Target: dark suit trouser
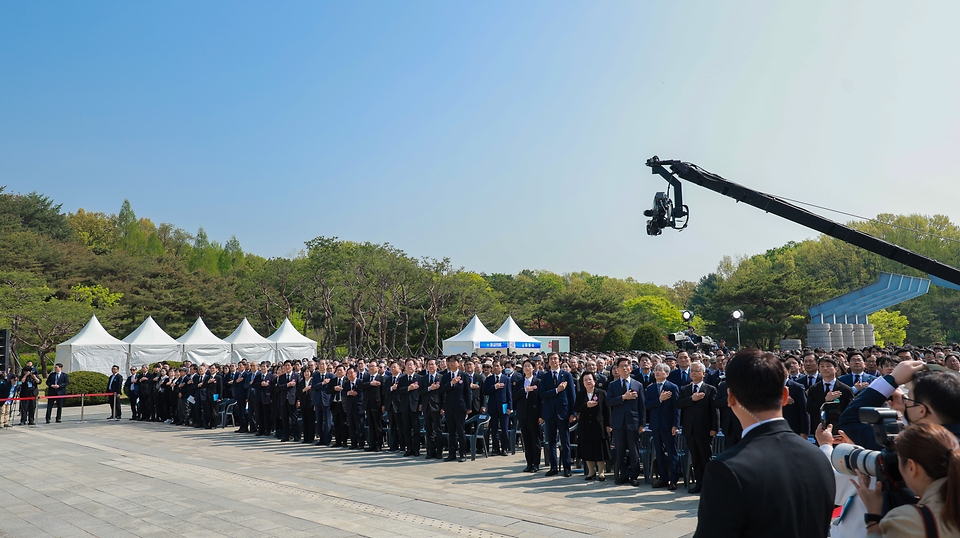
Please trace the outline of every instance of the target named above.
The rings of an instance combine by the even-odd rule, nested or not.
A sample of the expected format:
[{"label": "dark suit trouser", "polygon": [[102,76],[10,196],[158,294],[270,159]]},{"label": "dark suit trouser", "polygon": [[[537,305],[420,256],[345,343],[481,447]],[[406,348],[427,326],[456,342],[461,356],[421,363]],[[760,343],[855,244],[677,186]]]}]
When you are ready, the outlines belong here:
[{"label": "dark suit trouser", "polygon": [[693,468],[695,479],[698,485],[702,485],[702,480],[706,466],[712,457],[712,447],[711,436],[704,434],[699,435],[684,435],[687,443],[687,448]]},{"label": "dark suit trouser", "polygon": [[424,414],[424,429],[426,436],[425,442],[426,448],[426,458],[438,457],[442,455],[442,445],[440,441],[442,437],[441,422],[441,414],[439,410],[428,409],[424,407],[423,416]]},{"label": "dark suit trouser", "polygon": [[369,448],[378,451],[382,449],[383,439],[383,417],[380,408],[375,409],[368,409],[366,412],[366,421],[369,432],[369,437],[367,441]]},{"label": "dark suit trouser", "polygon": [[623,480],[634,479],[638,478],[639,472],[639,452],[638,447],[639,435],[636,429],[632,428],[622,427],[613,430],[613,436],[616,449],[616,461],[619,466],[619,475],[618,479]]},{"label": "dark suit trouser", "polygon": [[[121,412],[120,395],[121,394],[117,393],[109,397],[109,402],[111,411],[110,418],[121,418]],[[136,398],[135,396],[131,397],[128,396],[130,400],[134,418],[136,417],[135,411],[136,407],[135,402]]]},{"label": "dark suit trouser", "polygon": [[236,400],[234,407],[234,421],[241,432],[245,432],[248,430],[248,426],[246,413],[247,401],[244,391]]},{"label": "dark suit trouser", "polygon": [[272,430],[271,403],[265,403],[259,400],[260,394],[257,397],[258,400],[256,408],[256,414],[258,425],[258,433],[262,436],[269,435]]},{"label": "dark suit trouser", "polygon": [[[545,419],[546,437],[546,443],[549,451],[548,456],[548,462],[551,469],[559,469],[559,463],[562,463],[563,469],[570,469],[570,441],[569,424],[568,420],[561,420],[556,417],[548,417]],[[560,461],[557,460],[557,451],[556,446],[559,438],[560,448]]]},{"label": "dark suit trouser", "polygon": [[348,433],[347,419],[345,410],[344,410],[342,401],[340,402],[331,402],[331,412],[333,420],[333,430],[335,434],[336,440],[335,446],[347,446]]},{"label": "dark suit trouser", "polygon": [[313,442],[316,437],[315,409],[310,401],[301,400],[302,438],[304,441]]},{"label": "dark suit trouser", "polygon": [[202,426],[204,401],[200,399],[199,394],[194,394],[194,402],[192,405],[191,409],[193,424],[195,426]]},{"label": "dark suit trouser", "polygon": [[402,420],[399,413],[392,410],[388,410],[389,428],[389,450],[395,451],[406,448],[404,441],[405,437],[402,433]]},{"label": "dark suit trouser", "polygon": [[215,419],[217,403],[213,400],[212,395],[209,395],[203,402],[204,426],[211,428],[216,426]]},{"label": "dark suit trouser", "polygon": [[489,434],[492,441],[492,449],[494,453],[505,451],[509,448],[508,431],[508,423],[509,415],[501,413],[490,413],[490,425]]},{"label": "dark suit trouser", "polygon": [[315,407],[316,436],[318,441],[322,444],[328,444],[330,441],[330,434],[332,419],[330,407],[323,404],[321,400]]},{"label": "dark suit trouser", "polygon": [[354,403],[347,411],[347,425],[350,441],[350,448],[362,448],[363,444],[363,424],[362,420],[363,412],[361,408]]},{"label": "dark suit trouser", "polygon": [[23,424],[28,421],[30,425],[35,424],[35,419],[37,404],[37,399],[21,401],[20,409],[21,415],[20,424]]},{"label": "dark suit trouser", "polygon": [[400,413],[401,421],[401,430],[403,434],[403,442],[408,452],[419,455],[420,447],[420,434],[419,413],[411,411],[403,411]]},{"label": "dark suit trouser", "polygon": [[149,421],[155,417],[154,398],[152,393],[139,394],[140,399],[139,406],[140,416],[140,420]]},{"label": "dark suit trouser", "polygon": [[448,457],[453,458],[459,446],[459,455],[465,458],[468,447],[464,426],[465,416],[465,411],[455,411],[447,414],[446,418],[447,430],[450,435],[451,442],[448,448]]},{"label": "dark suit trouser", "polygon": [[56,420],[59,422],[61,419],[63,402],[63,398],[58,398],[54,399],[47,399],[46,422],[49,422],[51,418],[51,414],[53,406],[55,406],[57,411],[56,416]]},{"label": "dark suit trouser", "polygon": [[[131,411],[131,415],[134,420],[139,419],[137,400],[138,400],[136,392],[127,392],[126,395],[127,396]],[[112,412],[116,417],[120,417],[119,407],[119,403],[116,408],[112,408]],[[118,402],[121,395],[117,394]]]},{"label": "dark suit trouser", "polygon": [[667,430],[653,431],[653,438],[654,446],[657,450],[656,459],[660,480],[672,482],[679,481],[680,471],[679,459],[677,449],[676,437],[671,434],[671,429]]},{"label": "dark suit trouser", "polygon": [[185,397],[179,395],[177,401],[178,415],[178,420],[179,424],[183,425],[187,425],[189,420],[189,410],[188,403]]},{"label": "dark suit trouser", "polygon": [[282,432],[281,439],[287,440],[299,437],[299,431],[297,425],[297,419],[295,414],[296,410],[296,403],[290,403],[284,398],[280,403],[280,408],[282,428]]},{"label": "dark suit trouser", "polygon": [[524,449],[526,464],[539,467],[541,460],[541,454],[540,429],[538,416],[532,414],[519,421]]}]

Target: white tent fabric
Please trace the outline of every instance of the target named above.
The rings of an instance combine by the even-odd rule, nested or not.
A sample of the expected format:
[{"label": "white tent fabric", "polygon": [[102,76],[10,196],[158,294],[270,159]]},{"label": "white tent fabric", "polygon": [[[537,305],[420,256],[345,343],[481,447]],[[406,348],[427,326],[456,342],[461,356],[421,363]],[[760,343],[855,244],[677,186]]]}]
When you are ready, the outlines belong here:
[{"label": "white tent fabric", "polygon": [[499,337],[507,341],[509,349],[515,351],[519,351],[520,353],[535,352],[539,351],[541,347],[540,341],[528,335],[517,325],[512,316],[508,317],[501,326],[494,334]]},{"label": "white tent fabric", "polygon": [[123,340],[129,347],[129,364],[136,366],[164,361],[179,361],[181,354],[181,345],[163,331],[150,315],[148,316],[140,326]]},{"label": "white tent fabric", "polygon": [[509,345],[506,340],[490,332],[475,315],[463,330],[458,334],[443,341],[443,355],[453,355],[463,353],[476,353],[481,354],[494,353],[499,350],[504,352]]},{"label": "white tent fabric", "polygon": [[267,339],[273,342],[275,346],[278,361],[290,360],[294,360],[298,361],[304,358],[311,358],[316,356],[317,342],[301,334],[292,324],[289,319],[285,319],[278,329],[270,336]]},{"label": "white tent fabric", "polygon": [[261,336],[252,326],[245,317],[236,330],[230,335],[223,339],[227,343],[231,344],[231,362],[237,362],[245,358],[248,362],[272,361],[275,353],[275,347],[273,342]]},{"label": "white tent fabric", "polygon": [[231,356],[231,345],[213,334],[199,316],[195,323],[186,333],[176,340],[182,347],[181,360],[189,360],[194,364],[211,364],[228,362]]},{"label": "white tent fabric", "polygon": [[96,316],[92,316],[86,325],[73,337],[65,342],[57,345],[57,362],[62,363],[65,371],[94,371],[109,375],[113,365],[119,365],[121,373],[126,372],[129,366],[129,346],[125,343],[109,334],[100,323]]}]

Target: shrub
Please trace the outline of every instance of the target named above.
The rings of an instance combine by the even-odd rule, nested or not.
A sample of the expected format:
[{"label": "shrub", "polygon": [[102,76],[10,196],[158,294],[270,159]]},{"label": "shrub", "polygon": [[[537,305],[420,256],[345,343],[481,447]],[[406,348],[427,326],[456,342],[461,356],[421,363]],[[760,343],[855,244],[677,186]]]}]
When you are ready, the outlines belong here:
[{"label": "shrub", "polygon": [[[86,371],[69,372],[69,383],[67,386],[67,393],[75,395],[90,393],[94,394],[106,392],[109,379],[109,376],[98,372]],[[93,405],[107,403],[109,397],[89,397],[85,399],[85,405]],[[69,398],[64,401],[64,406],[79,406],[81,402],[81,398]]]},{"label": "shrub", "polygon": [[636,330],[630,343],[630,349],[651,352],[656,352],[671,349],[658,326],[651,324],[642,324]]},{"label": "shrub", "polygon": [[628,349],[630,342],[629,337],[623,329],[619,327],[616,327],[609,331],[600,344],[599,351],[603,352],[610,351],[620,351]]},{"label": "shrub", "polygon": [[[176,369],[181,367],[183,362],[179,361],[166,361],[167,365],[172,369]],[[152,372],[153,367],[160,364],[161,363],[153,363],[149,365],[150,371]]]}]

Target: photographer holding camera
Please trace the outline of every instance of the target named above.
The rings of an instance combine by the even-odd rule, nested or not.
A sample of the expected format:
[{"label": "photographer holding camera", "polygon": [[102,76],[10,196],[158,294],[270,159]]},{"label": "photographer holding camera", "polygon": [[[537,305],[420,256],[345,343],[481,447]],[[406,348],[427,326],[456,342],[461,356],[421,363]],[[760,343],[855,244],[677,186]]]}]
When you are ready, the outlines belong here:
[{"label": "photographer holding camera", "polygon": [[905,505],[894,508],[881,518],[880,513],[883,503],[882,491],[878,488],[869,488],[871,478],[857,470],[858,482],[856,488],[865,506],[868,537],[938,537],[943,538],[960,537],[960,446],[954,433],[937,424],[927,422],[909,425],[893,442],[898,459],[899,470],[909,490],[922,493],[918,505]]},{"label": "photographer holding camera", "polygon": [[[894,368],[893,373],[874,380],[844,411],[841,415],[838,428],[846,433],[858,445],[877,451],[882,448],[876,439],[872,427],[860,421],[860,408],[881,407],[889,400],[889,407],[901,413],[905,423],[910,424],[928,422],[942,425],[960,439],[960,376],[944,372],[920,372],[928,368],[923,361],[907,360],[901,362]],[[909,398],[905,397],[898,387],[911,381],[915,382]]]},{"label": "photographer holding camera", "polygon": [[35,417],[37,405],[37,397],[39,393],[39,384],[40,380],[34,371],[32,362],[28,362],[26,366],[23,368],[19,382],[21,387],[20,394],[20,398],[34,398],[21,401],[20,412],[21,412],[20,425],[24,425],[28,421],[31,426],[35,425]]}]

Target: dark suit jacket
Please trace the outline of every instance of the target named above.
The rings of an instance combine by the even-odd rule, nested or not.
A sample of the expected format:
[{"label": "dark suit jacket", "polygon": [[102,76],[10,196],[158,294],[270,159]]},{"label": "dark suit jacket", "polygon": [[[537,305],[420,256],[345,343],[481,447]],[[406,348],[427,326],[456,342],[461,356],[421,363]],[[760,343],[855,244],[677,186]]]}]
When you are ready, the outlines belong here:
[{"label": "dark suit jacket", "polygon": [[558,392],[557,388],[558,384],[555,380],[553,374],[550,370],[545,370],[540,378],[539,388],[542,404],[541,411],[542,417],[546,420],[552,418],[562,421],[567,421],[574,413],[574,407],[576,399],[575,381],[570,373],[563,370],[559,370],[559,382],[568,382],[565,390]]},{"label": "dark suit jacket", "polygon": [[408,375],[404,373],[399,376],[398,388],[396,392],[399,392],[399,412],[409,412],[418,413],[420,404],[419,392],[416,390],[410,391],[409,386],[420,379],[417,374]]},{"label": "dark suit jacket", "polygon": [[718,369],[709,369],[705,375],[704,382],[714,387],[718,387],[721,380],[721,376],[725,376],[725,372],[722,372]]},{"label": "dark suit jacket", "polygon": [[[794,434],[784,420],[775,420],[760,425],[749,431],[741,442],[716,456],[706,467],[698,513],[698,525],[695,538],[729,537],[774,538],[807,538],[827,536],[833,507],[836,485],[833,471],[828,461],[815,446]],[[798,474],[797,468],[806,470]]]},{"label": "dark suit jacket", "polygon": [[814,376],[809,376],[805,374],[801,374],[796,380],[797,383],[801,385],[807,390],[808,390],[818,382],[822,380],[818,373],[813,375]]},{"label": "dark suit jacket", "polygon": [[641,383],[641,384],[645,390],[648,386],[655,381],[654,375],[652,370],[646,374],[646,380],[641,368],[635,368],[631,374],[631,377]]},{"label": "dark suit jacket", "polygon": [[[360,389],[363,393],[363,409],[371,411],[380,411],[382,406],[382,390],[384,382],[384,375],[378,374],[373,378],[368,372],[363,374],[359,385]],[[374,380],[379,381],[382,385],[376,386],[369,384]]]},{"label": "dark suit jacket", "polygon": [[[66,388],[69,382],[69,377],[67,373],[63,372],[59,374],[60,378],[58,383],[56,381],[57,373],[52,371],[48,376],[46,384],[47,384],[47,395],[50,396],[58,395],[62,396],[67,394],[67,390]],[[52,389],[49,387],[53,384],[58,384],[60,388],[56,389]]]},{"label": "dark suit jacket", "polygon": [[[838,377],[837,379],[846,385],[850,386],[854,391],[855,394],[857,389],[853,389],[853,385],[855,385],[855,374],[849,373]],[[869,383],[876,379],[876,376],[868,374],[865,371],[860,374],[860,381],[863,382]]]},{"label": "dark suit jacket", "polygon": [[[485,377],[481,372],[475,372],[473,375],[473,383],[477,384],[480,388],[476,389],[472,389],[472,396],[469,410],[474,415],[480,414],[485,406],[484,402],[484,398],[482,390],[483,384]],[[466,376],[469,380],[469,375]]]},{"label": "dark suit jacket", "polygon": [[[812,425],[818,424],[821,420],[821,407],[825,400],[824,384],[822,380],[807,391],[807,411]],[[853,391],[850,387],[836,380],[834,386],[834,390],[838,390],[842,393],[840,399],[840,406],[841,412],[846,409],[853,399]]]},{"label": "dark suit jacket", "polygon": [[[872,450],[881,450],[882,448],[876,440],[872,426],[860,422],[859,415],[859,409],[865,407],[882,407],[886,402],[886,397],[875,389],[868,387],[859,393],[855,399],[842,411],[837,429],[842,430],[856,444]],[[896,384],[891,375],[884,378],[892,385]]]},{"label": "dark suit jacket", "polygon": [[[429,373],[425,373],[419,378],[420,387],[419,391],[420,395],[420,404],[424,412],[428,411],[439,412],[442,408],[442,385],[435,390],[429,390]],[[445,377],[438,372],[434,373],[434,382],[439,382]]]},{"label": "dark suit jacket", "polygon": [[348,415],[352,413],[360,414],[363,408],[362,405],[362,393],[360,385],[359,378],[352,383],[353,390],[358,393],[354,396],[349,396],[348,392],[351,390],[351,383],[347,377],[344,377],[342,384],[343,390],[341,393],[343,400],[343,406],[344,410]]},{"label": "dark suit jacket", "polygon": [[794,432],[800,434],[809,435],[811,431],[810,424],[810,417],[807,411],[807,399],[803,386],[798,383],[787,380],[786,385],[789,392],[789,396],[793,399],[794,403],[783,407],[783,415]]},{"label": "dark suit jacket", "polygon": [[658,392],[656,382],[647,387],[645,395],[644,405],[650,412],[649,422],[652,431],[667,431],[674,427],[680,427],[680,414],[679,410],[676,406],[679,399],[679,388],[674,384],[669,381],[664,381],[661,391],[670,392],[674,395],[665,401],[661,402],[659,398],[660,392]]},{"label": "dark suit jacket", "polygon": [[725,438],[727,448],[731,447],[739,441],[742,431],[742,427],[739,420],[730,408],[728,404],[728,393],[725,380],[720,383],[717,389],[717,396],[715,400],[715,404],[719,411],[720,415],[720,425]]},{"label": "dark suit jacket", "polygon": [[[644,402],[645,397],[642,383],[630,377],[627,382],[630,386],[627,387],[622,379],[611,382],[608,386],[606,393],[606,403],[611,408],[610,425],[613,429],[626,428],[637,432],[640,427],[645,425],[646,416]],[[623,396],[628,388],[637,392],[637,398],[633,400],[624,400]]]},{"label": "dark suit jacket", "polygon": [[709,436],[710,431],[719,432],[719,411],[715,404],[716,396],[716,388],[704,382],[701,386],[701,391],[705,394],[704,398],[698,401],[693,401],[693,392],[694,384],[692,383],[680,388],[677,406],[681,411],[681,424],[684,435],[693,436]]},{"label": "dark suit jacket", "polygon": [[108,379],[108,383],[107,392],[112,392],[116,394],[120,394],[123,387],[124,379],[121,374],[117,373],[118,374],[112,374]]},{"label": "dark suit jacket", "polygon": [[453,371],[444,373],[441,379],[441,385],[439,389],[443,395],[443,408],[449,421],[452,413],[457,413],[465,417],[467,408],[473,397],[473,392],[470,387],[469,378],[463,371],[459,371],[458,376],[461,380],[460,383],[451,385]]},{"label": "dark suit jacket", "polygon": [[[512,388],[512,396],[518,420],[524,420],[531,416],[539,418],[541,414],[541,403],[539,389],[528,393],[524,389],[524,376],[520,374],[519,379],[516,375],[511,378]],[[539,378],[534,374],[531,380],[531,385],[538,386],[539,382]]]},{"label": "dark suit jacket", "polygon": [[[510,385],[510,376],[502,372],[499,376],[492,374],[484,379],[482,386],[482,393],[488,396],[487,406],[488,412],[496,414],[504,414],[502,405],[506,404],[506,409],[511,410],[513,409],[512,391]],[[498,390],[493,386],[498,382],[504,383],[504,388]]]},{"label": "dark suit jacket", "polygon": [[691,382],[691,380],[688,372],[686,372],[678,368],[676,368],[669,373],[667,380],[672,383],[678,387],[682,387]]}]

